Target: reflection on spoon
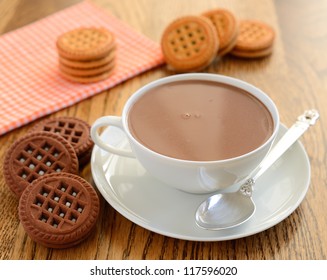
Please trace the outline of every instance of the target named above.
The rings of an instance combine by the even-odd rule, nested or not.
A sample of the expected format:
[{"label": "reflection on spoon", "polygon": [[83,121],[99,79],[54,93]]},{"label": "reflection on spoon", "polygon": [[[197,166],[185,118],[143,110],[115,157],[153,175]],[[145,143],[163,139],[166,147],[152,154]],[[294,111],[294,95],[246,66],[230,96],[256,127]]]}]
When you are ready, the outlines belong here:
[{"label": "reflection on spoon", "polygon": [[273,148],[255,171],[253,176],[249,179],[240,187],[238,191],[231,193],[216,194],[211,196],[201,203],[196,212],[195,219],[197,225],[202,228],[210,230],[218,230],[225,229],[237,226],[249,220],[255,212],[256,208],[255,204],[252,199],[253,186],[258,178],[287,150],[291,147],[298,138],[307,130],[309,126],[314,125],[319,117],[319,113],[313,109],[304,112],[304,114],[300,115],[295,123],[278,142]]}]

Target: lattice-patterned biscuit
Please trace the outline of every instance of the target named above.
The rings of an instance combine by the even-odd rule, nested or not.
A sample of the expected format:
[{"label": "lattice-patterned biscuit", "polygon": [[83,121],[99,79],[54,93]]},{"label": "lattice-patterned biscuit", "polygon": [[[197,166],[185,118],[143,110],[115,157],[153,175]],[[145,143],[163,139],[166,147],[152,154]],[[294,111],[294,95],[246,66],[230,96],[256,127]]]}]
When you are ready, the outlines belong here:
[{"label": "lattice-patterned biscuit", "polygon": [[88,237],[94,228],[98,217],[100,206],[99,199],[96,192],[89,183],[79,176],[62,172],[58,174],[49,174],[39,178],[31,183],[24,191],[19,202],[19,218],[26,232],[32,240],[47,247],[54,248],[65,248],[73,246],[81,242]]},{"label": "lattice-patterned biscuit", "polygon": [[49,132],[56,133],[60,135],[66,139],[73,147],[75,151],[81,166],[81,159],[85,160],[84,156],[88,154],[91,149],[93,148],[94,144],[90,136],[90,125],[86,122],[79,118],[62,116],[62,117],[53,118],[47,119],[36,124],[29,132],[44,131]]},{"label": "lattice-patterned biscuit", "polygon": [[272,46],[275,37],[275,33],[272,27],[260,21],[252,20],[241,20],[239,26],[239,34],[234,49],[240,51],[256,51],[266,49]]},{"label": "lattice-patterned biscuit", "polygon": [[82,27],[70,31],[65,33],[58,37],[57,43],[56,43],[59,55],[65,58],[72,60],[76,60],[80,61],[98,59],[104,57],[114,48],[115,44],[115,38],[113,34],[108,30],[104,28],[86,27]]},{"label": "lattice-patterned biscuit", "polygon": [[62,172],[74,173],[77,174],[79,166],[77,157],[74,149],[69,142],[59,135],[47,132],[36,132],[27,134],[16,141],[13,144],[8,150],[5,156],[3,171],[4,171],[4,177],[7,185],[16,195],[19,198],[26,187],[36,179],[47,174],[55,172],[57,173]]},{"label": "lattice-patterned biscuit", "polygon": [[216,55],[219,45],[218,39],[215,28],[209,19],[201,16],[187,16],[176,19],[168,25],[163,34],[161,40],[161,45],[164,56],[167,63],[171,68],[178,72],[189,72],[202,70],[212,62]]},{"label": "lattice-patterned biscuit", "polygon": [[238,24],[236,19],[233,14],[229,11],[225,9],[214,9],[216,10],[211,10],[204,13],[203,12],[203,16],[209,18],[214,25],[216,29],[219,40],[219,46],[218,55],[226,54],[228,50],[232,49],[236,42],[236,37],[238,33]]}]

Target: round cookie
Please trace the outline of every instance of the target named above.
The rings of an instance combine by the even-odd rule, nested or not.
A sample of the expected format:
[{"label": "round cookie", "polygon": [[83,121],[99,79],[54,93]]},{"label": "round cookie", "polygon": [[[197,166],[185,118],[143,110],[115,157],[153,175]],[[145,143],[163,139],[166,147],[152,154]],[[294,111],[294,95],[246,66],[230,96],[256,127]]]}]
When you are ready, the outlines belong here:
[{"label": "round cookie", "polygon": [[218,39],[215,28],[209,19],[202,16],[184,16],[173,21],[165,29],[161,39],[161,45],[164,57],[169,67],[178,72],[185,72],[200,71],[209,65],[216,56],[219,45]]},{"label": "round cookie", "polygon": [[36,124],[29,132],[43,131],[57,133],[66,139],[73,147],[78,158],[80,164],[81,166],[81,160],[87,160],[84,155],[88,155],[92,149],[94,145],[90,135],[90,125],[86,122],[79,118],[62,116],[62,117],[53,118],[47,119]]},{"label": "round cookie", "polygon": [[226,53],[233,48],[236,43],[236,39],[238,32],[238,24],[236,19],[233,14],[229,11],[225,9],[216,9],[214,10],[210,10],[204,13],[203,12],[203,16],[208,17],[214,25],[216,29],[219,40],[219,46],[218,55],[222,55]]},{"label": "round cookie", "polygon": [[90,235],[94,228],[99,214],[100,204],[97,193],[89,183],[79,176],[62,172],[57,174],[49,174],[39,178],[32,182],[24,191],[20,199],[18,208],[19,218],[26,232],[32,240],[47,247],[54,248],[66,248],[76,245],[81,242]]},{"label": "round cookie", "polygon": [[114,48],[115,44],[115,38],[113,34],[108,30],[104,28],[86,27],[82,27],[70,31],[65,33],[58,37],[56,44],[59,55],[70,60],[74,60],[81,61],[97,59],[105,57]]},{"label": "round cookie", "polygon": [[4,161],[3,170],[5,181],[8,186],[15,194],[19,198],[26,187],[36,179],[50,173],[59,172],[78,173],[79,166],[77,157],[74,149],[69,142],[59,135],[48,132],[36,132],[34,133],[30,133],[15,141],[7,151]]},{"label": "round cookie", "polygon": [[254,20],[241,20],[239,26],[239,33],[234,49],[238,51],[246,52],[247,51],[252,51],[250,52],[266,49],[272,46],[275,37],[275,33],[272,27],[263,22]]}]

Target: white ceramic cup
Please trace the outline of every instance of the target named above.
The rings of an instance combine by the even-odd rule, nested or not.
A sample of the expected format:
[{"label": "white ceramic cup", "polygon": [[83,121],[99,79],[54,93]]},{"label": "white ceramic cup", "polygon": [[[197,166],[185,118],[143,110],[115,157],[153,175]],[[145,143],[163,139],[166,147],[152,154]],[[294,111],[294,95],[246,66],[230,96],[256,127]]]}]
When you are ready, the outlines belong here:
[{"label": "white ceramic cup", "polygon": [[[101,117],[95,121],[91,128],[91,136],[96,145],[108,152],[122,156],[136,158],[151,175],[171,186],[186,192],[193,193],[208,193],[226,188],[244,180],[250,175],[268,153],[277,134],[279,126],[279,113],[273,101],[261,90],[243,81],[233,78],[214,74],[198,73],[191,74],[182,74],[171,76],[157,80],[146,85],[138,90],[129,98],[124,107],[121,117],[113,116],[107,116]],[[212,161],[192,161],[173,158],[160,154],[151,150],[143,145],[134,138],[129,129],[128,122],[128,113],[130,108],[142,95],[147,93],[151,89],[157,86],[177,81],[186,81],[188,80],[195,80],[212,81],[227,84],[244,90],[256,97],[267,107],[271,114],[274,122],[274,129],[270,138],[262,145],[256,149],[246,154],[231,159]],[[114,126],[124,130],[132,150],[125,150],[110,145],[102,140],[98,132],[99,127]]]}]

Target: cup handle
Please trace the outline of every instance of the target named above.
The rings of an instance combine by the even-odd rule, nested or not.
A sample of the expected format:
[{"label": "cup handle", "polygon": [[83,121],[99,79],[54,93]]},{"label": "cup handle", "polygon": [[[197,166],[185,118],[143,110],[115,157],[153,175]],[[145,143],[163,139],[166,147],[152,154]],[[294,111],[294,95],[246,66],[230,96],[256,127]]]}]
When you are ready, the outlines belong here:
[{"label": "cup handle", "polygon": [[102,149],[111,153],[126,157],[135,158],[135,156],[131,150],[121,149],[113,146],[106,143],[101,139],[99,134],[98,132],[98,128],[106,126],[114,126],[121,129],[121,130],[125,132],[122,123],[122,119],[121,117],[113,116],[103,116],[105,117],[101,117],[95,121],[91,128],[91,137],[95,144],[101,148]]}]

